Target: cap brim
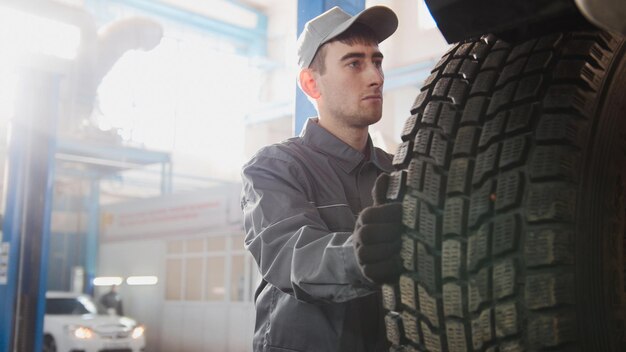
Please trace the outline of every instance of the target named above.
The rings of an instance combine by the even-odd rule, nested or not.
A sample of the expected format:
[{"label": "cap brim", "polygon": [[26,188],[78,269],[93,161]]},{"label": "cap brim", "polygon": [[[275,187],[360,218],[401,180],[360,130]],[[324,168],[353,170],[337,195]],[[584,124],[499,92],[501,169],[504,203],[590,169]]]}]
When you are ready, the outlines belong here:
[{"label": "cap brim", "polygon": [[366,9],[357,15],[351,18],[339,26],[327,36],[324,39],[321,44],[326,43],[344,32],[355,23],[361,23],[372,29],[377,38],[379,43],[383,41],[393,34],[396,30],[398,25],[398,18],[392,10],[384,6],[374,6]]}]

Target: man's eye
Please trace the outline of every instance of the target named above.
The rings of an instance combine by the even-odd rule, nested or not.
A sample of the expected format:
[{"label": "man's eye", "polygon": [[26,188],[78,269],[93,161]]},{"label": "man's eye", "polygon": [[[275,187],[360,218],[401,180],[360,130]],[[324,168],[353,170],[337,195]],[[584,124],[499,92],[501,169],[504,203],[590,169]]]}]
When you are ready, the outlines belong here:
[{"label": "man's eye", "polygon": [[348,64],[348,66],[354,68],[358,68],[360,66],[360,62],[358,61],[353,61]]}]

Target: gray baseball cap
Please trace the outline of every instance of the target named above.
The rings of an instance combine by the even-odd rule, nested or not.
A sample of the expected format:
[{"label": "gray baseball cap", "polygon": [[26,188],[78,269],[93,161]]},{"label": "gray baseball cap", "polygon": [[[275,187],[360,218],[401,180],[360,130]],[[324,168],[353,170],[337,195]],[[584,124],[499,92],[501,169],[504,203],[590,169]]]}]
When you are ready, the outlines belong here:
[{"label": "gray baseball cap", "polygon": [[361,23],[372,29],[377,38],[379,43],[387,38],[394,33],[398,25],[398,21],[397,17],[393,11],[387,7],[383,6],[372,6],[353,16],[352,16],[336,6],[307,22],[303,30],[298,39],[297,46],[298,63],[301,68],[307,68],[311,63],[318,49],[325,43],[331,40],[347,30],[355,23]]}]

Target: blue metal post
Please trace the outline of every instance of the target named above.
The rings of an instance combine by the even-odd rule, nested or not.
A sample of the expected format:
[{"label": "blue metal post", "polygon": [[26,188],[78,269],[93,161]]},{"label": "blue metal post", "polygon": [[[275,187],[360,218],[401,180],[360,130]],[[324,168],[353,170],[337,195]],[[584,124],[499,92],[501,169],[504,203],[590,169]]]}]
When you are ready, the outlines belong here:
[{"label": "blue metal post", "polygon": [[8,175],[6,197],[4,201],[5,219],[3,226],[3,244],[8,243],[9,249],[8,272],[6,284],[0,284],[0,352],[17,351],[40,351],[42,346],[47,270],[52,191],[54,170],[54,154],[56,138],[56,128],[58,109],[59,75],[34,69],[24,69],[15,109],[16,113],[12,122],[7,163]]},{"label": "blue metal post", "polygon": [[93,296],[94,292],[93,280],[96,276],[97,270],[99,243],[100,211],[100,178],[95,178],[90,181],[90,192],[88,208],[88,226],[85,243],[85,285],[84,292]]},{"label": "blue metal post", "polygon": [[20,248],[20,218],[22,214],[22,191],[24,178],[25,150],[24,145],[25,133],[24,128],[15,128],[9,141],[7,159],[5,164],[7,179],[2,207],[4,212],[3,217],[1,245],[5,251],[4,255],[8,256],[6,267],[2,268],[4,276],[0,278],[0,352],[9,352],[13,339],[16,305],[15,306],[18,284],[18,271]]},{"label": "blue metal post", "polygon": [[[302,31],[307,21],[330,9],[335,6],[339,6],[345,11],[353,15],[361,11],[365,8],[365,0],[298,0],[297,27],[298,36]],[[296,105],[294,128],[294,134],[299,134],[308,118],[316,116],[317,112],[315,108],[300,89],[296,87]]]}]

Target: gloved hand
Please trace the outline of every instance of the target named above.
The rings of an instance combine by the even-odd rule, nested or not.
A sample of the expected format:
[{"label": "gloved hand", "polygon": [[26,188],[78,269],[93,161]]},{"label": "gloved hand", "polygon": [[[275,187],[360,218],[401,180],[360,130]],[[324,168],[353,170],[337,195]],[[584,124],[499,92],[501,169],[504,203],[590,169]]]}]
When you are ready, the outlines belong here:
[{"label": "gloved hand", "polygon": [[355,249],[358,263],[365,277],[375,283],[379,284],[392,282],[397,279],[402,269],[400,250],[402,245],[401,236],[403,231],[402,218],[402,203],[384,203],[389,181],[389,174],[381,174],[376,181],[373,193],[374,205],[363,209],[359,215],[355,226],[354,237]]}]

